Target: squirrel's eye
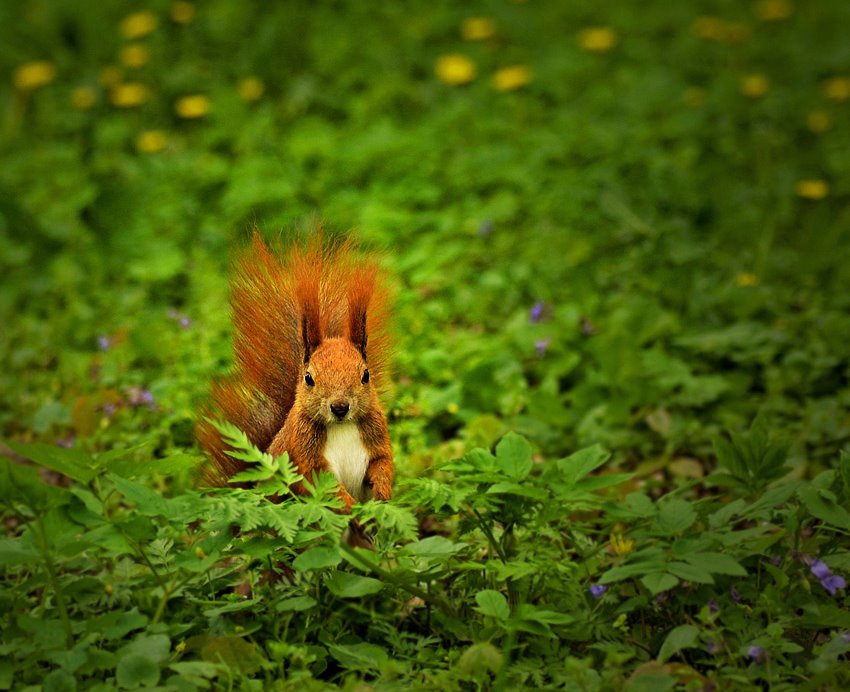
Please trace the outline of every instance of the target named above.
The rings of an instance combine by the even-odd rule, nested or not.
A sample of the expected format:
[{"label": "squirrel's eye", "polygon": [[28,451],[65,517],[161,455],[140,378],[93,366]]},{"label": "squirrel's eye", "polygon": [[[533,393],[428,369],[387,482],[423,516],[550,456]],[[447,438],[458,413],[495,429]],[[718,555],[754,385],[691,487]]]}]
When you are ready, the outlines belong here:
[{"label": "squirrel's eye", "polygon": [[314,380],[309,372],[308,371],[305,375],[305,383],[309,386],[311,387],[315,385],[315,381]]},{"label": "squirrel's eye", "polygon": [[363,374],[361,381],[364,384],[368,383],[370,378],[369,372],[367,368]]}]

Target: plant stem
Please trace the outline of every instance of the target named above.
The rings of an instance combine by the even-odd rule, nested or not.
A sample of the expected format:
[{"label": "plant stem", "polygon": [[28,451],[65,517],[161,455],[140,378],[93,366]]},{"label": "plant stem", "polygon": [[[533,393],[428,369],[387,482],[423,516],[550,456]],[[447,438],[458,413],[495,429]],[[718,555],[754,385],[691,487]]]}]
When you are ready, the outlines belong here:
[{"label": "plant stem", "polygon": [[55,594],[57,607],[65,634],[66,646],[70,648],[73,639],[72,624],[68,613],[60,583],[50,554],[50,550],[46,536],[46,528],[44,524],[42,515],[36,515],[37,533],[48,577]]}]

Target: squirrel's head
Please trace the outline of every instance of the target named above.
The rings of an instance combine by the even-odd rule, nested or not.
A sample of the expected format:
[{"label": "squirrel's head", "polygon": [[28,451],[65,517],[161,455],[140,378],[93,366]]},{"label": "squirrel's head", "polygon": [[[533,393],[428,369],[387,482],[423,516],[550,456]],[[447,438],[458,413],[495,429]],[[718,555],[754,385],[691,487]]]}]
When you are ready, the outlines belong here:
[{"label": "squirrel's head", "polygon": [[303,362],[301,379],[296,390],[296,402],[307,417],[328,425],[346,421],[357,421],[377,405],[377,395],[368,370],[367,345],[367,311],[372,296],[375,279],[375,268],[367,266],[351,277],[346,293],[347,319],[340,319],[336,328],[331,328],[334,309],[319,298],[321,293],[317,284],[302,293],[301,337],[303,348]]},{"label": "squirrel's head", "polygon": [[304,365],[303,374],[296,396],[301,403],[303,412],[312,419],[328,425],[345,421],[356,421],[373,405],[371,401],[375,395],[366,362],[361,353],[351,341],[342,337],[334,337],[323,340]]}]

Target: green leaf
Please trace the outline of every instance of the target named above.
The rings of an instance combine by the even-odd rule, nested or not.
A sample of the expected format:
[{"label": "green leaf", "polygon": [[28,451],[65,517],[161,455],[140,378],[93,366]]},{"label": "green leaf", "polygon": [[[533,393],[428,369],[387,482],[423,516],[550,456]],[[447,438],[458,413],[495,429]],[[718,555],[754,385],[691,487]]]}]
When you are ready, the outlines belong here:
[{"label": "green leaf", "polygon": [[428,537],[407,545],[400,551],[400,554],[413,556],[428,557],[447,557],[456,553],[464,547],[464,544],[457,544],[442,536],[437,535]]},{"label": "green leaf", "polygon": [[338,547],[334,546],[317,546],[307,550],[296,558],[293,562],[293,568],[299,571],[310,571],[324,569],[336,566],[340,563],[342,558]]},{"label": "green leaf", "polygon": [[275,610],[278,612],[297,612],[307,610],[316,606],[317,602],[314,598],[307,596],[297,596],[284,599],[278,602],[275,606]]},{"label": "green leaf", "polygon": [[30,564],[37,562],[41,559],[40,554],[29,545],[25,545],[20,538],[8,538],[0,537],[0,565],[7,566],[14,566]]},{"label": "green leaf", "polygon": [[508,432],[496,446],[496,461],[499,468],[512,479],[517,481],[525,478],[531,470],[532,464],[532,448],[530,443],[523,437],[513,432]]},{"label": "green leaf", "polygon": [[222,663],[247,675],[251,675],[261,669],[266,660],[261,651],[255,644],[239,637],[228,637],[224,636],[212,639],[203,646],[201,653],[201,657],[204,661],[214,663]]},{"label": "green leaf", "polygon": [[331,593],[342,598],[356,598],[377,593],[384,587],[383,582],[374,578],[358,575],[346,572],[336,571],[329,575],[325,580],[325,584]]},{"label": "green leaf", "polygon": [[679,579],[675,576],[666,572],[655,572],[646,575],[639,581],[654,595],[673,588],[679,583]]},{"label": "green leaf", "polygon": [[124,478],[110,472],[107,477],[122,495],[136,505],[136,511],[145,516],[168,516],[169,502],[159,493],[141,483]]},{"label": "green leaf", "polygon": [[76,680],[72,674],[65,670],[60,668],[46,675],[42,682],[42,688],[43,692],[72,692],[78,689]]},{"label": "green leaf", "polygon": [[557,466],[561,474],[561,481],[569,487],[573,486],[584,477],[604,464],[610,458],[610,454],[597,444],[578,451],[567,457],[557,461]]},{"label": "green leaf", "polygon": [[671,573],[685,581],[710,584],[714,583],[714,579],[708,571],[699,567],[683,562],[671,562],[666,565],[666,569]]},{"label": "green leaf", "polygon": [[46,467],[82,483],[87,483],[97,475],[97,470],[94,466],[91,456],[77,449],[70,449],[42,443],[26,443],[4,440],[0,441],[14,451],[39,465]]},{"label": "green leaf", "polygon": [[329,644],[328,649],[332,656],[344,667],[353,670],[377,670],[389,660],[387,652],[382,648],[376,645],[364,642],[350,645],[338,644]]},{"label": "green leaf", "polygon": [[693,625],[685,624],[677,627],[670,631],[660,649],[658,656],[659,661],[666,662],[669,658],[683,649],[694,648],[697,644],[699,636],[699,629]]},{"label": "green leaf", "polygon": [[697,515],[692,505],[688,501],[676,498],[659,503],[659,512],[655,519],[655,530],[662,535],[670,535],[683,532],[687,529],[696,521]]},{"label": "green leaf", "polygon": [[798,495],[805,506],[814,517],[832,525],[850,531],[850,513],[827,494],[809,485],[803,485],[797,489]]},{"label": "green leaf", "polygon": [[510,616],[510,610],[507,601],[503,595],[497,591],[488,589],[481,591],[476,594],[475,599],[478,604],[477,611],[487,616],[493,617],[504,622]]},{"label": "green leaf", "polygon": [[694,566],[713,574],[721,574],[735,576],[746,576],[747,573],[743,566],[727,554],[712,552],[705,552],[689,555],[682,555],[684,560]]},{"label": "green leaf", "polygon": [[132,688],[142,686],[155,686],[160,679],[160,668],[157,661],[143,654],[137,653],[131,653],[120,658],[116,671],[117,680],[120,686],[126,688]]}]

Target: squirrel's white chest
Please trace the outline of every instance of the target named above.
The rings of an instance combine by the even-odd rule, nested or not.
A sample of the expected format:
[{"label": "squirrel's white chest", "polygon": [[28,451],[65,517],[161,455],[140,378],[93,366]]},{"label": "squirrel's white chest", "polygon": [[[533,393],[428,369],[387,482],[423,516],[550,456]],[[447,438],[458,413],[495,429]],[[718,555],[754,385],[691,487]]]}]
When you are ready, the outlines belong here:
[{"label": "squirrel's white chest", "polygon": [[327,429],[327,438],[324,450],[324,456],[328,462],[329,469],[345,489],[358,501],[363,501],[365,496],[363,483],[368,463],[368,454],[363,442],[357,425],[351,421],[329,425]]}]

